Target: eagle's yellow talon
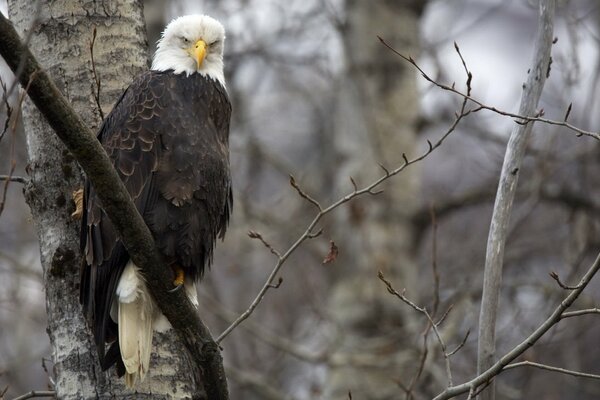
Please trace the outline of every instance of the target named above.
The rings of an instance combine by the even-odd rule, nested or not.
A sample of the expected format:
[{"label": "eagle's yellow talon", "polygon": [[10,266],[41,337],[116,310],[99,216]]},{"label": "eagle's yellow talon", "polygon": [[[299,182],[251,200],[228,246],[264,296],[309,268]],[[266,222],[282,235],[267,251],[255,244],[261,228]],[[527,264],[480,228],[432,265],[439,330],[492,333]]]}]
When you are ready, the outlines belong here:
[{"label": "eagle's yellow talon", "polygon": [[174,288],[168,291],[171,293],[175,292],[182,288],[184,284],[185,276],[184,271],[180,266],[176,265],[172,266],[172,267],[175,274],[175,278],[173,282]]},{"label": "eagle's yellow talon", "polygon": [[81,220],[83,213],[83,198],[84,192],[83,188],[73,191],[72,196],[72,197],[75,204],[75,210],[71,215],[71,217],[77,220]]},{"label": "eagle's yellow talon", "polygon": [[184,271],[181,267],[177,266],[174,267],[175,274],[175,278],[173,282],[174,285],[177,286],[182,286],[184,283]]}]

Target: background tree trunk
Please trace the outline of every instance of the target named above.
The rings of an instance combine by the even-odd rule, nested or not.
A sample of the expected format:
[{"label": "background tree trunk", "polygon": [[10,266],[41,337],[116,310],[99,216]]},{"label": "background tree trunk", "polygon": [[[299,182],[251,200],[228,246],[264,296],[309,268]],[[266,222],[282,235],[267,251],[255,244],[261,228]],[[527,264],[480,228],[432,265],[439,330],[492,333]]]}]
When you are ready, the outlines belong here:
[{"label": "background tree trunk", "polygon": [[[387,293],[377,276],[378,269],[402,286],[409,288],[408,296],[417,301],[416,280],[415,262],[410,217],[417,205],[419,171],[411,167],[383,187],[385,191],[376,198],[360,198],[345,208],[338,225],[345,230],[336,233],[336,239],[346,247],[340,248],[339,267],[331,291],[330,312],[345,335],[340,350],[349,356],[349,364],[331,370],[328,398],[344,398],[351,392],[353,398],[384,399],[398,398],[400,391],[397,382],[410,363],[412,350],[406,339],[417,330],[408,322],[417,318],[413,310],[407,310]],[[335,145],[339,162],[337,176],[338,192],[348,192],[352,187],[348,177],[352,176],[360,188],[384,173],[378,163],[392,169],[402,163],[402,153],[414,154],[416,128],[415,124],[419,111],[419,101],[415,73],[380,43],[377,34],[403,53],[417,56],[419,45],[419,19],[423,6],[422,2],[389,0],[375,2],[347,1],[347,20],[343,33],[347,72],[338,101],[339,107],[336,118]],[[367,361],[361,354],[385,354],[375,365],[359,368],[357,363]]]},{"label": "background tree trunk", "polygon": [[[81,186],[81,174],[77,164],[30,101],[26,101],[22,112],[27,139],[31,182],[26,189],[26,198],[31,209],[39,237],[43,270],[49,333],[52,350],[57,397],[61,399],[102,398],[114,397],[125,398],[202,398],[201,385],[195,381],[196,371],[190,367],[186,353],[174,335],[163,334],[154,336],[154,348],[149,375],[144,383],[136,388],[137,394],[124,387],[124,381],[117,378],[112,369],[105,374],[100,369],[93,340],[83,318],[78,298],[80,257],[79,250],[79,221],[75,221],[69,216],[74,209],[71,192]],[[97,32],[94,48],[94,57],[97,76],[101,81],[99,101],[105,114],[135,75],[147,68],[146,37],[141,1],[70,1],[38,2],[9,0],[9,16],[23,37],[30,37],[29,46],[82,118],[95,131],[102,120],[95,96],[97,88],[92,71],[90,47],[95,27]]]}]

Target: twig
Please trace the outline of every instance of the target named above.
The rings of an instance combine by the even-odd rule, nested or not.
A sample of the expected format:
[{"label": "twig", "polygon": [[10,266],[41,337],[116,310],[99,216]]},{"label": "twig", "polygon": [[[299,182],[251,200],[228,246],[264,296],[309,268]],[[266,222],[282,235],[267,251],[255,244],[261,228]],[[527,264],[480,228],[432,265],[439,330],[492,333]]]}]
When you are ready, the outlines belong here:
[{"label": "twig", "polygon": [[[435,209],[432,204],[430,208],[430,212],[432,229],[432,269],[434,285],[434,299],[432,309],[432,315],[434,318],[437,314],[438,309],[440,300],[439,294],[440,286],[440,279],[437,267],[437,223]],[[463,65],[465,65],[466,70],[466,65],[463,59]]]},{"label": "twig", "polygon": [[281,285],[283,281],[283,278],[281,277],[279,277],[277,283],[275,284],[270,284],[269,287],[274,289],[278,289]]},{"label": "twig", "polygon": [[424,370],[426,360],[429,352],[428,347],[428,339],[431,328],[432,325],[428,321],[427,327],[423,335],[423,349],[420,358],[419,365],[415,374],[412,378],[408,386],[401,385],[401,387],[405,392],[406,396],[406,400],[410,400],[412,397],[412,393],[414,389]]},{"label": "twig", "polygon": [[0,133],[0,142],[8,130],[13,110],[10,104],[8,96],[8,90],[6,85],[0,76],[0,86],[2,89],[3,96],[2,97],[3,102],[6,108],[5,119],[4,125]]},{"label": "twig", "polygon": [[444,320],[445,320],[453,308],[454,307],[453,304],[450,304],[450,305],[444,313],[436,323],[436,325],[438,325],[442,324]]},{"label": "twig", "polygon": [[263,245],[269,249],[271,253],[278,257],[279,258],[281,258],[281,254],[269,243],[265,240],[259,232],[251,230],[248,231],[248,236],[253,239],[257,239],[261,241]]},{"label": "twig", "polygon": [[583,315],[594,314],[600,314],[600,309],[598,308],[594,308],[590,309],[585,309],[567,312],[562,313],[560,317],[562,319],[581,316]]},{"label": "twig", "polygon": [[474,392],[475,388],[473,387],[471,387],[468,394],[467,400],[471,400],[473,397],[475,393]]},{"label": "twig", "polygon": [[55,389],[56,385],[54,378],[52,377],[50,372],[46,364],[46,360],[47,361],[53,362],[49,359],[45,359],[47,358],[42,357],[41,361],[42,367],[47,376],[49,383],[49,388],[51,389]]},{"label": "twig", "polygon": [[467,67],[465,60],[460,51],[458,44],[455,41],[454,44],[455,49],[459,56],[466,74],[467,74],[467,96],[471,96],[471,88],[472,74]]},{"label": "twig", "polygon": [[600,268],[600,252],[594,262],[580,280],[579,287],[568,294],[559,304],[548,318],[531,334],[501,358],[487,370],[465,383],[451,387],[449,387],[435,397],[434,400],[442,400],[449,399],[483,385],[490,381],[497,375],[502,372],[505,366],[522,354],[531,347],[552,327],[560,321],[567,310],[584,290]]},{"label": "twig", "polygon": [[0,175],[0,181],[8,181],[17,183],[26,184],[29,182],[29,178],[24,177],[20,176],[2,175]]},{"label": "twig", "polygon": [[528,361],[523,361],[510,364],[504,367],[503,370],[507,370],[510,369],[524,366],[528,366],[546,370],[560,373],[574,376],[578,377],[594,379],[600,380],[600,375],[581,372],[566,369],[547,365],[539,363]]},{"label": "twig", "polygon": [[94,78],[94,82],[97,90],[91,90],[96,103],[101,120],[102,121],[105,117],[101,104],[100,99],[101,85],[101,81],[97,74],[94,57],[94,46],[96,38],[97,32],[96,26],[94,26],[92,34],[92,38],[90,42],[90,47],[89,45],[91,59],[92,73]]},{"label": "twig", "polygon": [[424,79],[443,90],[451,92],[477,105],[479,107],[473,111],[487,110],[503,116],[514,118],[518,122],[539,122],[551,125],[560,126],[564,127],[576,133],[577,136],[588,136],[600,141],[600,132],[594,132],[585,130],[571,124],[565,120],[561,121],[544,118],[540,115],[529,116],[518,113],[519,114],[501,110],[495,107],[487,105],[481,101],[471,96],[469,90],[465,93],[455,88],[454,85],[447,85],[439,82],[429,76],[416,62],[412,57],[408,57],[398,52],[382,38],[378,36],[379,40],[388,48],[397,55],[405,60],[415,67],[420,73]]},{"label": "twig", "polygon": [[[477,370],[480,374],[494,364],[496,347],[496,325],[498,305],[501,287],[501,281],[505,246],[509,230],[510,218],[518,181],[518,177],[528,140],[533,124],[527,122],[523,125],[518,124],[514,126],[507,146],[497,191],[487,244],[484,271],[482,296],[479,320]],[[529,116],[534,114],[544,86],[550,58],[553,38],[553,25],[555,0],[545,0],[540,2],[540,13],[531,69],[521,99],[519,115]],[[495,396],[495,386],[493,381],[489,389],[483,392],[481,400],[493,400]]]},{"label": "twig", "polygon": [[453,350],[449,352],[448,351],[448,356],[451,356],[455,354],[465,345],[467,340],[470,335],[470,328],[465,335],[463,339],[459,345]]},{"label": "twig", "polygon": [[19,396],[13,399],[14,400],[23,400],[32,398],[47,397],[55,397],[57,392],[53,391],[31,391],[27,393]]},{"label": "twig", "polygon": [[9,184],[13,181],[12,176],[16,168],[15,149],[16,135],[16,131],[22,105],[26,95],[37,73],[38,72],[33,72],[30,77],[24,91],[21,92],[17,105],[17,111],[11,123],[9,124],[12,138],[10,145],[10,164],[9,173],[6,179],[4,179],[4,184],[0,202],[0,215],[1,215],[5,207]]},{"label": "twig", "polygon": [[299,195],[308,201],[316,207],[320,211],[322,211],[322,208],[318,201],[317,201],[307,194],[300,188],[295,179],[293,175],[290,175],[290,177],[289,181],[291,186],[297,191]]},{"label": "twig", "polygon": [[391,283],[386,279],[381,271],[378,272],[378,277],[386,286],[389,293],[395,296],[415,310],[426,316],[434,332],[439,343],[445,360],[448,383],[449,387],[453,385],[449,353],[446,352],[446,345],[438,329],[438,325],[436,325],[428,311],[423,307],[419,307],[405,296],[404,293],[400,293],[394,289]]},{"label": "twig", "polygon": [[[13,92],[19,85],[19,83],[23,84],[22,79],[25,72],[27,68],[27,60],[25,57],[21,57],[17,65],[11,66],[11,69],[13,73],[15,78],[7,92],[5,90],[5,99],[9,99]],[[29,46],[29,44],[34,34],[37,30],[33,28],[38,25],[40,16],[42,9],[42,2],[38,1],[36,4],[36,8],[34,13],[34,17],[31,22],[30,29],[25,30],[27,33],[25,37],[22,41],[24,48]]]},{"label": "twig", "polygon": [[552,270],[549,274],[557,283],[560,287],[566,290],[574,290],[578,288],[577,286],[570,286],[563,283],[560,279],[557,273],[553,271]]}]

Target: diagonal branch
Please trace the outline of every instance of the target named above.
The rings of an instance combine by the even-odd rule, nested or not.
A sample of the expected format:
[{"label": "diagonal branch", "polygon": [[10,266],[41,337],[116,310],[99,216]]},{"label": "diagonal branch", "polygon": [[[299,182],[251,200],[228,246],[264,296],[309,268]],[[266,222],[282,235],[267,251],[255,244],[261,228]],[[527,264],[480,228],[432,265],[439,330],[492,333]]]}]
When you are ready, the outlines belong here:
[{"label": "diagonal branch", "polygon": [[532,333],[520,343],[502,357],[488,369],[469,381],[459,385],[449,387],[435,397],[434,400],[441,400],[450,399],[464,393],[468,393],[475,390],[478,386],[485,386],[504,370],[506,366],[535,344],[546,332],[564,318],[568,316],[574,316],[575,311],[570,313],[564,313],[580,295],[590,282],[600,268],[600,252],[588,270],[581,279],[576,289],[570,292],[559,304],[548,318]]},{"label": "diagonal branch", "polygon": [[[102,147],[95,136],[81,120],[31,53],[29,49],[21,43],[19,36],[7,18],[0,12],[0,54],[18,78],[23,88],[30,82],[27,94],[84,170],[94,186],[102,202],[104,209],[118,231],[132,259],[142,270],[153,295],[161,310],[168,319],[191,355],[194,362],[199,365],[203,375],[202,380],[209,399],[228,399],[228,390],[219,349],[196,311],[183,291],[170,293],[172,278],[156,248],[150,232],[136,208]],[[18,73],[20,65],[23,72]]]}]

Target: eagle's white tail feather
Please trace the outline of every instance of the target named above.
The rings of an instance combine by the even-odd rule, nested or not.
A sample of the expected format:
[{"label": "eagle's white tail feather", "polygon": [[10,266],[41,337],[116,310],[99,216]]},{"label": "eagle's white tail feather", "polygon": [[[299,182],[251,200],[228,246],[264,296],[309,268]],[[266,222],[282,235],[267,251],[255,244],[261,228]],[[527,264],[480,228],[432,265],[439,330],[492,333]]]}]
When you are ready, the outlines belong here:
[{"label": "eagle's white tail feather", "polygon": [[116,291],[118,304],[118,331],[121,356],[126,369],[125,383],[130,387],[134,386],[138,380],[142,382],[149,367],[151,349],[153,333],[154,303],[147,288],[136,267],[133,263],[129,261],[122,275]]}]

